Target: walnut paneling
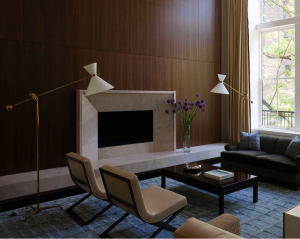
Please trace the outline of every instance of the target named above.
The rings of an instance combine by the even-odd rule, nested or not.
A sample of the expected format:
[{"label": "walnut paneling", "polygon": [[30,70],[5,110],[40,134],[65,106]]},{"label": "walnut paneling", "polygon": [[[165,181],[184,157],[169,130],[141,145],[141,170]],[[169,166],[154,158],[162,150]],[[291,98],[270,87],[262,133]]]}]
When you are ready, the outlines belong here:
[{"label": "walnut paneling", "polygon": [[[172,90],[176,90],[177,94],[177,100],[181,100],[183,102],[187,99],[192,102],[195,100],[197,92],[200,94],[199,99],[205,99],[207,111],[199,114],[191,126],[191,142],[192,146],[207,144],[214,142],[218,142],[220,137],[220,131],[216,134],[212,134],[213,129],[220,121],[220,117],[218,105],[220,102],[220,96],[216,94],[212,94],[209,92],[213,87],[208,76],[216,75],[221,65],[217,65],[218,69],[206,63],[192,61],[176,60],[172,60]],[[183,138],[183,127],[181,123],[177,122],[177,148],[182,148]]]},{"label": "walnut paneling", "polygon": [[130,37],[130,53],[137,54],[157,56],[176,58],[183,59],[198,60],[198,7],[199,1],[197,0],[131,0]]},{"label": "walnut paneling", "polygon": [[24,35],[25,41],[47,44],[92,49],[97,49],[106,51],[129,52],[129,0],[53,0],[49,1],[37,0],[28,0],[24,2],[24,11],[25,19],[24,26],[25,30]]},{"label": "walnut paneling", "polygon": [[198,53],[199,57],[199,61],[208,62],[221,63],[221,56],[220,52],[221,46],[221,0],[199,0],[199,32],[198,30],[199,38],[199,49]]},{"label": "walnut paneling", "polygon": [[0,39],[5,39],[6,35],[6,0],[0,0]]},{"label": "walnut paneling", "polygon": [[[15,107],[11,112],[3,109],[8,104],[14,104],[29,98],[28,92],[39,94],[87,76],[83,66],[94,62],[98,62],[98,71],[103,79],[114,86],[116,90],[144,90],[177,91],[177,100],[193,99],[196,93],[206,100],[207,112],[201,114],[192,125],[192,146],[220,142],[221,112],[220,96],[209,92],[217,82],[217,75],[220,71],[220,0],[25,0],[0,0],[0,40],[0,57],[1,87],[0,104],[3,110],[0,119],[1,135],[5,140],[5,144],[0,145],[3,158],[0,170],[0,176],[30,171],[36,170],[35,112],[35,102],[31,101]],[[76,151],[76,119],[75,93],[76,89],[87,89],[89,79],[47,95],[40,97],[40,164],[42,169],[65,166],[64,154],[71,151]],[[177,148],[182,148],[182,126],[177,124]]]},{"label": "walnut paneling", "polygon": [[6,7],[5,34],[5,39],[21,41],[23,40],[23,0],[6,0],[6,4],[5,2]]}]

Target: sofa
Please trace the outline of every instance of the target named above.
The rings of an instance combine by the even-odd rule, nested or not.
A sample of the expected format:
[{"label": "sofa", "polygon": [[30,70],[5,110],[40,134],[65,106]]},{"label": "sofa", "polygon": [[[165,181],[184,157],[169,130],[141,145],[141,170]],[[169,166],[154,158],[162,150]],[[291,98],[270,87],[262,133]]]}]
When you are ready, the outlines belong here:
[{"label": "sofa", "polygon": [[272,179],[283,182],[291,186],[296,190],[298,189],[300,182],[300,156],[298,156],[294,159],[288,158],[285,154],[287,148],[292,139],[281,138],[265,136],[260,136],[260,151],[250,150],[239,150],[239,143],[225,145],[225,152],[221,152],[221,164],[223,168],[231,169],[234,170],[259,176]]},{"label": "sofa", "polygon": [[225,213],[212,220],[207,223],[201,221],[194,218],[190,218],[181,226],[174,232],[174,237],[177,238],[241,238],[241,234],[240,219],[233,215]]}]

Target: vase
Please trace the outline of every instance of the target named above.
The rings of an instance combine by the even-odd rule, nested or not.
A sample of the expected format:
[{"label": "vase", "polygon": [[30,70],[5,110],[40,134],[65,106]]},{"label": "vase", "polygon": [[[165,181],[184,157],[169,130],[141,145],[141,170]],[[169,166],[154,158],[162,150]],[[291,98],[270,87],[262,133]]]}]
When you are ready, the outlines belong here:
[{"label": "vase", "polygon": [[184,127],[184,132],[183,145],[183,149],[184,153],[189,153],[191,151],[190,136],[190,125],[183,125]]}]

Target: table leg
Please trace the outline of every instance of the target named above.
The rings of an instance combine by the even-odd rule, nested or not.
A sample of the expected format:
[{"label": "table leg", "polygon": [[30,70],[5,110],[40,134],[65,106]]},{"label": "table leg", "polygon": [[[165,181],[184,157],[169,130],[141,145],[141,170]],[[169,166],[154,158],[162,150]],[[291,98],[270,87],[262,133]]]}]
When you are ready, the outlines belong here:
[{"label": "table leg", "polygon": [[253,186],[253,202],[258,202],[258,182],[256,182]]},{"label": "table leg", "polygon": [[224,212],[224,195],[219,195],[219,215],[223,214]]},{"label": "table leg", "polygon": [[162,188],[166,188],[166,180],[164,175],[161,175],[161,186]]}]

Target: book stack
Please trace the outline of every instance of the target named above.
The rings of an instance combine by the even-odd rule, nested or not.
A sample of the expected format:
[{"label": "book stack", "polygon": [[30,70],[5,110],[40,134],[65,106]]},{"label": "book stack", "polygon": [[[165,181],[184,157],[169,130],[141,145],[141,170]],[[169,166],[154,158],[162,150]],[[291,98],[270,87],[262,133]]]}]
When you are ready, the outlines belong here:
[{"label": "book stack", "polygon": [[234,173],[218,169],[216,169],[214,170],[208,171],[204,173],[204,176],[209,178],[217,180],[221,180],[228,179],[234,177]]}]

